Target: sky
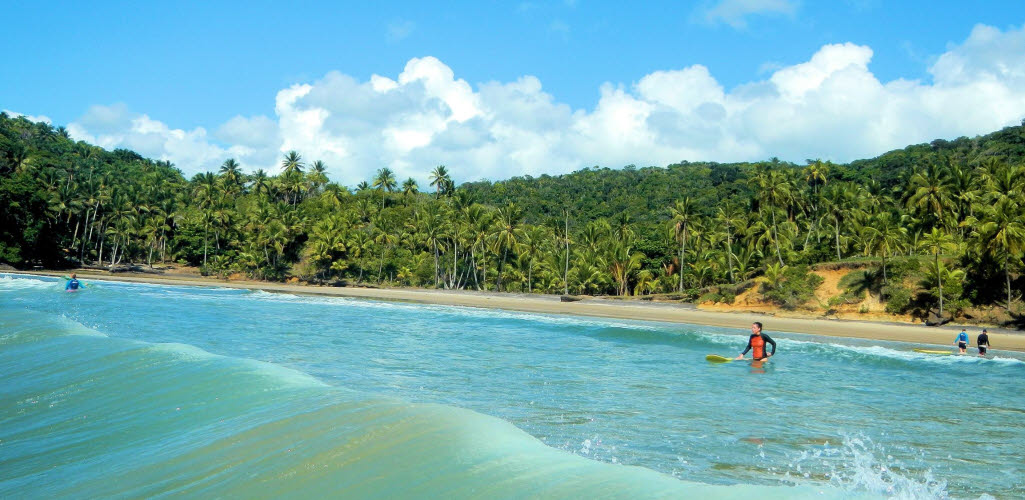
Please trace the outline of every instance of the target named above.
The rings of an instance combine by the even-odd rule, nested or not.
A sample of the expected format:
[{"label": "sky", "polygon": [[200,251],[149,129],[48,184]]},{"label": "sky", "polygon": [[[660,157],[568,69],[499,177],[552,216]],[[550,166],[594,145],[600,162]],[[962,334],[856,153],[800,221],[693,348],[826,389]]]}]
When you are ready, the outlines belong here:
[{"label": "sky", "polygon": [[128,148],[154,159],[170,160],[187,175],[218,168],[227,158],[236,158],[246,171],[279,172],[283,152],[296,149],[307,161],[324,160],[330,179],[352,186],[384,167],[424,182],[435,165],[446,165],[457,182],[570,172],[590,166],[665,165],[681,161],[756,161],[776,157],[801,164],[812,158],[844,162],[935,139],[984,134],[1025,120],[1025,1],[729,0],[610,2],[559,0],[515,2],[235,2],[8,2],[2,7],[5,45],[0,63],[0,110],[67,127],[73,138],[109,148]]}]

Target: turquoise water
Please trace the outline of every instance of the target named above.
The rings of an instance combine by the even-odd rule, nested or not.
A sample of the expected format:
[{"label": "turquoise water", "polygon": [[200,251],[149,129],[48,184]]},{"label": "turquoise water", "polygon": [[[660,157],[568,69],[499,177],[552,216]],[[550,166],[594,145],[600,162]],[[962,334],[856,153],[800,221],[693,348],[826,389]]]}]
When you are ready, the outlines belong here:
[{"label": "turquoise water", "polygon": [[221,289],[92,282],[84,293],[61,293],[61,281],[0,274],[0,497],[303,496],[330,494],[353,498],[749,498],[848,498],[882,496],[913,498],[1015,498],[1025,496],[1025,388],[1025,364],[1019,355],[995,350],[995,360],[915,354],[907,344],[848,341],[772,333],[779,342],[779,356],[761,369],[744,362],[716,365],[703,361],[706,353],[735,354],[746,341],[745,330],[594,319]]}]

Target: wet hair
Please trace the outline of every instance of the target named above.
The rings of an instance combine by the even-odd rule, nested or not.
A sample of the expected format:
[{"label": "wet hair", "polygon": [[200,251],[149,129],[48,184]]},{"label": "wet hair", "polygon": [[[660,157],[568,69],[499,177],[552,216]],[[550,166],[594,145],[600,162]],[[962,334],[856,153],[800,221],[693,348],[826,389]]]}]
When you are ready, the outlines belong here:
[{"label": "wet hair", "polygon": [[757,322],[753,322],[753,324],[758,326],[759,332],[763,329],[763,326],[761,322],[755,321]]}]

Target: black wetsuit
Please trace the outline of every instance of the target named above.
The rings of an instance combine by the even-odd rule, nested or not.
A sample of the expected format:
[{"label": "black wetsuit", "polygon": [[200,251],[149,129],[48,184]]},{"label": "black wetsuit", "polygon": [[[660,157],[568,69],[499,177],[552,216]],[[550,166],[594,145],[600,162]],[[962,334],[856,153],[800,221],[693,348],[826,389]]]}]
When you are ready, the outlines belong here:
[{"label": "black wetsuit", "polygon": [[767,335],[763,333],[757,335],[753,334],[749,337],[749,341],[746,348],[742,353],[742,356],[746,354],[753,348],[752,341],[756,336],[760,335],[763,342],[763,356],[759,358],[760,357],[755,357],[756,360],[765,359],[767,358],[764,351],[765,350],[764,345],[768,344],[772,346],[771,354],[770,352],[769,355],[774,355],[776,348],[776,342]]},{"label": "black wetsuit", "polygon": [[977,347],[979,350],[980,354],[985,354],[989,346],[988,334],[984,333],[980,333],[977,338]]}]

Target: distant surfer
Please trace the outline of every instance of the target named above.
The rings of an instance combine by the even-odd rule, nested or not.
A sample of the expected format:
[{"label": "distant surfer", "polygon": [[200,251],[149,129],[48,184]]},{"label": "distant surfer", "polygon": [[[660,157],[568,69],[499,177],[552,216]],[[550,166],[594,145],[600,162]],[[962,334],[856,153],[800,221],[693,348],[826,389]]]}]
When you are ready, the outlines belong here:
[{"label": "distant surfer", "polygon": [[81,284],[74,273],[72,273],[69,280],[66,284],[65,291],[69,291],[73,292],[79,290]]},{"label": "distant surfer", "polygon": [[984,328],[977,338],[977,347],[979,352],[979,356],[985,356],[989,347],[989,341],[988,336],[987,329]]},{"label": "distant surfer", "polygon": [[957,338],[955,342],[958,346],[959,350],[959,354],[966,354],[966,350],[968,346],[969,338],[965,328],[963,328]]},{"label": "distant surfer", "polygon": [[[752,356],[755,361],[765,360],[775,354],[776,346],[776,342],[768,336],[762,332],[762,322],[754,322],[751,327],[751,334],[747,346],[743,352],[734,359],[744,359],[744,355],[752,350]],[[770,344],[772,348],[770,353],[766,353],[766,344]]]}]

